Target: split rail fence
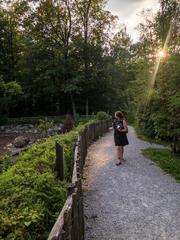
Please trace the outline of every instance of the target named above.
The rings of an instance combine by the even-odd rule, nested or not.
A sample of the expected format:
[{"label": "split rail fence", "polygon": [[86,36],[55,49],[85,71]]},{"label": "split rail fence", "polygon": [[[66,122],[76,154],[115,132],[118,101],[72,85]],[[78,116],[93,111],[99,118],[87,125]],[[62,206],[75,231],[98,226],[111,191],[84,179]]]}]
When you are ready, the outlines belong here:
[{"label": "split rail fence", "polygon": [[[90,144],[101,136],[106,132],[108,132],[108,130],[111,125],[111,119],[106,121],[101,121],[97,123],[94,123],[86,127],[79,135],[75,146],[74,155],[74,165],[72,177],[72,182],[69,187],[67,193],[68,191],[68,196],[63,208],[60,214],[49,235],[48,240],[84,240],[84,218],[83,203],[82,180],[83,167],[84,165],[88,147]],[[63,170],[62,172],[63,164],[63,150],[60,144],[56,142],[56,169],[61,180],[63,180]]]}]

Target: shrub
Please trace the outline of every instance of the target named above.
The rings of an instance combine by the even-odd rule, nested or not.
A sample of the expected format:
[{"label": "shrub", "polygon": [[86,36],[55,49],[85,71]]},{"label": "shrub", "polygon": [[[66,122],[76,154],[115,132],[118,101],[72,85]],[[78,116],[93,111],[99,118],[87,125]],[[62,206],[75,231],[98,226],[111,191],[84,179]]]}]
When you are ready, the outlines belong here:
[{"label": "shrub", "polygon": [[1,158],[0,159],[0,173],[5,171],[14,164],[15,160],[13,161],[11,154],[8,152]]},{"label": "shrub", "polygon": [[[0,207],[1,211],[0,218],[0,223],[1,227],[0,234],[0,239],[26,239],[30,240],[41,239],[46,239],[48,234],[52,227],[57,217],[63,206],[66,199],[66,183],[71,180],[73,165],[72,161],[73,159],[74,145],[78,135],[78,133],[84,129],[85,125],[79,125],[77,128],[63,135],[57,135],[48,138],[43,142],[38,142],[19,156],[16,163],[0,175],[0,188],[1,196]],[[55,142],[56,140],[60,141],[64,148],[65,179],[62,183],[56,178],[54,173],[55,159]]]},{"label": "shrub", "polygon": [[53,126],[53,122],[51,121],[52,122],[48,121],[48,120],[46,117],[45,119],[41,119],[40,118],[39,123],[37,127],[38,132],[40,133],[42,137],[48,137],[48,129],[52,127]]},{"label": "shrub", "polygon": [[97,113],[96,118],[99,120],[105,120],[109,119],[109,115],[105,112],[102,111],[98,112]]}]

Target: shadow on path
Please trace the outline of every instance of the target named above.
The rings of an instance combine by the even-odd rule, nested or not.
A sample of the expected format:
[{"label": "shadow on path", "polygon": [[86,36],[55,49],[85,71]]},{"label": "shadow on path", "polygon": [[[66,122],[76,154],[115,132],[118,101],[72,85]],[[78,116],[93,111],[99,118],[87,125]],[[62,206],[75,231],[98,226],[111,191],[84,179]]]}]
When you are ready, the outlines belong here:
[{"label": "shadow on path", "polygon": [[141,153],[141,149],[149,147],[163,147],[156,144],[151,144],[138,139],[135,135],[133,128],[130,127],[128,137],[130,144],[125,149],[125,158],[128,160],[122,165],[116,167],[115,162],[117,161],[113,139],[113,130],[106,134],[89,148],[87,159],[84,172],[85,177],[84,184],[84,199],[86,235],[85,240],[180,240],[180,185],[171,177],[166,174],[152,162],[144,157]]}]

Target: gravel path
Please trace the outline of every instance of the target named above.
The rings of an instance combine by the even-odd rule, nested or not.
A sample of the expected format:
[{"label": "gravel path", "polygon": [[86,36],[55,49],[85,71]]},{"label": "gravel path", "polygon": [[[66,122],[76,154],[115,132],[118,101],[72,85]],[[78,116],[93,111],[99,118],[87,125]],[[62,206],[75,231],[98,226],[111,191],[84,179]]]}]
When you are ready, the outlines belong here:
[{"label": "gravel path", "polygon": [[116,159],[115,148],[113,142],[113,130],[108,133],[89,148],[84,174],[84,200],[86,232],[85,240],[180,240],[180,184],[176,182],[173,178],[166,174],[159,168],[141,154],[141,149],[151,146],[156,147],[161,147],[158,145],[152,144],[139,140],[135,135],[133,128],[129,127],[128,137],[130,144],[125,149],[125,157],[128,161],[120,166],[115,166]]}]

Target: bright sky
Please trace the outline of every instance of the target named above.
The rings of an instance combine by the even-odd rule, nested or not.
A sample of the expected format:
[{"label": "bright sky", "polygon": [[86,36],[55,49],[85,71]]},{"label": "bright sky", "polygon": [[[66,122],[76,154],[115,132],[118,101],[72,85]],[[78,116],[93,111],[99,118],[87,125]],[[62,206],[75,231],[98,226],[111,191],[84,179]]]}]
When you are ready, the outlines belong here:
[{"label": "bright sky", "polygon": [[141,20],[140,16],[138,16],[140,12],[144,9],[152,9],[154,13],[155,12],[158,10],[159,6],[158,0],[109,0],[107,4],[107,10],[111,11],[113,15],[117,15],[119,18],[119,23],[121,24],[125,24],[127,28],[127,31],[131,36],[134,41],[137,41],[138,39],[138,34],[137,30],[133,29],[141,22]]}]

